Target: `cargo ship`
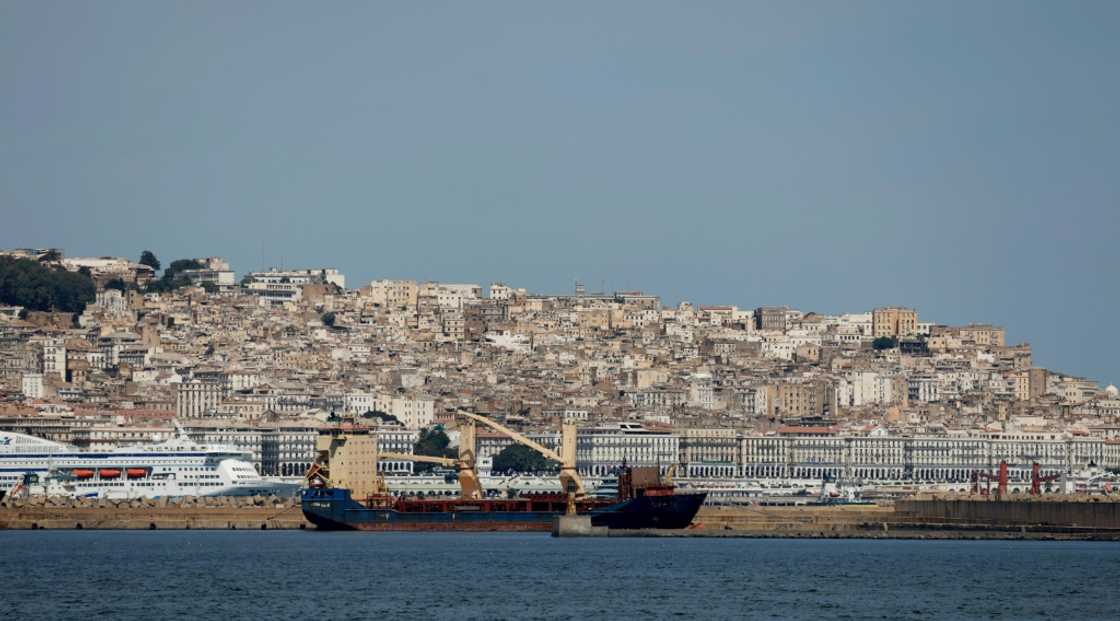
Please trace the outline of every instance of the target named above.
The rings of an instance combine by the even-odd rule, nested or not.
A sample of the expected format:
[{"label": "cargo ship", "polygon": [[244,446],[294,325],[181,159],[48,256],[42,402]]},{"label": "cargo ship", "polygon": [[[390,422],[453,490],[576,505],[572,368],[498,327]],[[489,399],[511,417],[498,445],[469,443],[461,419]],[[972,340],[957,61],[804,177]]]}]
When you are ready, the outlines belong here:
[{"label": "cargo ship", "polygon": [[[301,490],[302,513],[311,523],[324,530],[414,531],[549,531],[555,518],[567,512],[569,499],[563,494],[539,494],[509,499],[430,499],[375,495],[360,501],[352,497],[351,490],[335,487],[315,486]],[[677,492],[672,484],[655,483],[643,485],[634,483],[643,471],[623,467],[617,497],[590,496],[573,500],[576,514],[590,515],[592,525],[616,529],[682,529],[688,527],[706,498],[706,492]]]},{"label": "cargo ship", "polygon": [[[376,439],[367,429],[341,428],[324,431],[317,441],[317,458],[306,476],[306,488],[301,491],[301,508],[306,519],[322,530],[420,531],[549,531],[556,517],[566,514],[590,515],[592,525],[614,529],[680,529],[688,527],[706,498],[706,492],[678,492],[670,479],[661,476],[659,467],[632,467],[622,464],[615,494],[588,494],[576,470],[576,426],[566,423],[562,427],[560,452],[555,452],[498,423],[470,412],[458,411],[466,421],[459,425],[459,451],[457,459],[380,451]],[[474,470],[475,422],[486,425],[535,450],[559,464],[560,493],[531,494],[510,498],[487,497]],[[378,470],[379,459],[407,460],[456,468],[460,490],[459,498],[424,498],[390,494]]]}]

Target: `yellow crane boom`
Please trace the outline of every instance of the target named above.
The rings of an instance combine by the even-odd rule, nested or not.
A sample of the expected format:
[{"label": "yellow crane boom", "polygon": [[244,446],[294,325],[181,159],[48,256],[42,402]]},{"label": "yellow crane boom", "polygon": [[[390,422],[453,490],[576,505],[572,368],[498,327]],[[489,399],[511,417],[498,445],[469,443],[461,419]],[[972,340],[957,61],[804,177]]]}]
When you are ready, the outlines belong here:
[{"label": "yellow crane boom", "polygon": [[483,494],[475,469],[475,427],[473,422],[467,422],[460,427],[459,453],[457,459],[410,454],[387,452],[379,452],[378,459],[384,459],[430,463],[457,468],[462,500],[477,500],[482,498]]},{"label": "yellow crane boom", "polygon": [[379,460],[411,461],[436,464],[448,467],[457,467],[458,461],[454,459],[431,456],[389,452],[379,452],[378,456]]},{"label": "yellow crane boom", "polygon": [[581,479],[576,470],[576,426],[566,423],[562,425],[561,444],[561,452],[557,453],[532,440],[520,433],[480,415],[462,410],[458,410],[458,415],[483,424],[538,452],[547,458],[559,462],[561,466],[560,476],[563,492],[573,492],[576,496],[584,496],[586,492]]}]

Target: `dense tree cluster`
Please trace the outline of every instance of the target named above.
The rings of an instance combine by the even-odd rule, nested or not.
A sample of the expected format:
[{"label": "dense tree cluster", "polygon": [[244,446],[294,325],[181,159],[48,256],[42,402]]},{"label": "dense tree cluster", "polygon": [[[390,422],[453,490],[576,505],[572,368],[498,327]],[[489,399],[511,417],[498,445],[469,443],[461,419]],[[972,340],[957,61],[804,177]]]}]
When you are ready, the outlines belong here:
[{"label": "dense tree cluster", "polygon": [[79,313],[95,298],[96,290],[94,283],[86,274],[47,267],[35,261],[0,256],[0,302],[39,311],[57,311]]},{"label": "dense tree cluster", "polygon": [[875,339],[872,343],[872,347],[876,350],[885,350],[894,348],[898,346],[898,340],[892,337],[883,336]]},{"label": "dense tree cluster", "polygon": [[[449,449],[450,439],[439,426],[421,431],[420,437],[414,446],[414,454],[441,457],[453,457],[458,453]],[[432,469],[435,465],[417,462],[414,467],[414,472],[424,472]]]},{"label": "dense tree cluster", "polygon": [[144,250],[140,256],[139,263],[150,267],[157,272],[161,269],[161,263],[151,250]]},{"label": "dense tree cluster", "polygon": [[172,262],[164,271],[160,279],[152,281],[146,289],[151,292],[167,292],[172,291],[190,284],[190,282],[181,272],[186,270],[195,269],[202,269],[206,265],[195,259],[180,259]]},{"label": "dense tree cluster", "polygon": [[360,415],[364,418],[369,419],[377,418],[384,423],[399,424],[400,422],[395,416],[378,410],[370,410]]},{"label": "dense tree cluster", "polygon": [[525,473],[554,471],[558,469],[558,464],[546,458],[535,450],[524,445],[516,443],[506,447],[494,457],[492,467],[493,472],[514,472]]}]

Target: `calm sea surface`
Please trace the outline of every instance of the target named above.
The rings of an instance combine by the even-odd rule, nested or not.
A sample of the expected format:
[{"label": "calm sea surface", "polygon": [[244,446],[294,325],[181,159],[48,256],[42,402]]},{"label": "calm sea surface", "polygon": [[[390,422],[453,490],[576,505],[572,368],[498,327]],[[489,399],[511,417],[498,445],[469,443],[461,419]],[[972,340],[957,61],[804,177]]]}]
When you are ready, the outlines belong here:
[{"label": "calm sea surface", "polygon": [[402,618],[474,619],[739,618],[806,619],[1120,619],[1120,545],[1103,543],[804,540],[611,539],[553,539],[545,535],[503,534],[382,534],[297,531],[0,531],[0,608],[8,619],[290,619],[312,620]]}]

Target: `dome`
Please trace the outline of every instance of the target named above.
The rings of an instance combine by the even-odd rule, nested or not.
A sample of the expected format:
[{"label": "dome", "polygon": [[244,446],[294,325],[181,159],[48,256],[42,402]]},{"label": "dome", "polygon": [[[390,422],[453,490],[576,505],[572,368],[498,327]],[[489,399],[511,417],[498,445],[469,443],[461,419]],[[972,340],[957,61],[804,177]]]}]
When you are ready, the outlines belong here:
[{"label": "dome", "polygon": [[1114,385],[1110,385],[1104,390],[1109,396],[1114,397],[1120,396],[1120,390]]}]

